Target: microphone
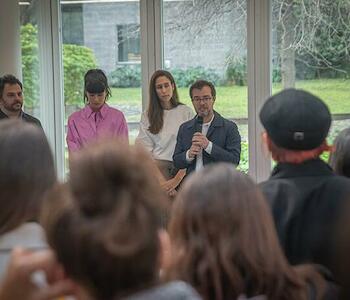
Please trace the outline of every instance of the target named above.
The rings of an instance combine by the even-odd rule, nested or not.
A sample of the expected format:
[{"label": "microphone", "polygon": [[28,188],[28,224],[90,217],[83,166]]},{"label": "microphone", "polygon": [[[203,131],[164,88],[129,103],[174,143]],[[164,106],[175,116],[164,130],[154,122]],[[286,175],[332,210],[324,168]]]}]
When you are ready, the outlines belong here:
[{"label": "microphone", "polygon": [[203,118],[202,116],[198,116],[195,123],[195,132],[199,132],[202,133]]},{"label": "microphone", "polygon": [[202,133],[203,117],[198,115],[197,117],[194,125],[195,126],[194,130],[195,128],[195,133],[197,132]]}]

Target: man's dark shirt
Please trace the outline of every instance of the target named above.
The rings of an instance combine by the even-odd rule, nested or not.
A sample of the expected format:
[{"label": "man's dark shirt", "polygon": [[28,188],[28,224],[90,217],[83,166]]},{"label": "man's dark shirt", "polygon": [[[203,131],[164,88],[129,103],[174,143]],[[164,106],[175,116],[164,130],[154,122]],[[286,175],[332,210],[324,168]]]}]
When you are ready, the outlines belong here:
[{"label": "man's dark shirt", "polygon": [[[26,122],[31,123],[41,128],[42,128],[41,122],[36,118],[22,111],[22,112],[19,118]],[[0,108],[0,120],[7,119],[9,118]]]}]

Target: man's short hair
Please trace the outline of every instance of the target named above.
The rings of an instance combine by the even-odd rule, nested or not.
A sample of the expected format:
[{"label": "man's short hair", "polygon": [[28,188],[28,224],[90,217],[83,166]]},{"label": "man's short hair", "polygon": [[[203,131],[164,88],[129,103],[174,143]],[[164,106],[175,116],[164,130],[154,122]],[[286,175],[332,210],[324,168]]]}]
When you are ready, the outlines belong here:
[{"label": "man's short hair", "polygon": [[215,86],[211,82],[204,80],[197,80],[190,86],[189,93],[191,100],[192,98],[192,93],[193,89],[197,89],[201,90],[202,88],[206,86],[210,87],[211,91],[212,98],[215,100],[216,98],[216,91]]},{"label": "man's short hair", "polygon": [[18,84],[23,90],[23,86],[20,80],[13,75],[9,74],[7,74],[0,78],[0,98],[2,95],[4,90],[5,84],[8,84],[13,85]]}]

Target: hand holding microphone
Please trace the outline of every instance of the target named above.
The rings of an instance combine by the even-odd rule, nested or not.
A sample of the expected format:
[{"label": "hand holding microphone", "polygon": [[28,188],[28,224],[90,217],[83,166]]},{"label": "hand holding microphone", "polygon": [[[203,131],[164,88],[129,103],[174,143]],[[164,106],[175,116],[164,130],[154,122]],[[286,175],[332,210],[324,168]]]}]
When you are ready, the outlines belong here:
[{"label": "hand holding microphone", "polygon": [[192,145],[196,145],[198,146],[203,150],[208,146],[209,142],[209,141],[206,137],[206,136],[201,133],[197,132],[193,135],[192,141]]},{"label": "hand holding microphone", "polygon": [[209,143],[209,141],[206,137],[206,136],[202,134],[203,117],[199,116],[198,116],[196,120],[195,127],[195,132],[192,139],[192,144],[189,150],[189,157],[192,158],[201,153],[201,151],[207,147]]},{"label": "hand holding microphone", "polygon": [[202,133],[203,119],[203,117],[201,116],[197,116],[195,124],[195,133]]}]

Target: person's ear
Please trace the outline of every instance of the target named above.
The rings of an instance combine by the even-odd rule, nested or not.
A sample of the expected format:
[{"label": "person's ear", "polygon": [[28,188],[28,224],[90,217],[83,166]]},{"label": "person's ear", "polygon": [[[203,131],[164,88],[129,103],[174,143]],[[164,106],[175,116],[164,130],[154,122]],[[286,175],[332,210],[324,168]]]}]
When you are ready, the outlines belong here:
[{"label": "person's ear", "polygon": [[159,265],[161,270],[164,269],[170,265],[171,259],[171,244],[169,235],[167,231],[161,228],[158,232],[159,242],[160,246],[159,253]]},{"label": "person's ear", "polygon": [[266,131],[265,131],[263,132],[262,133],[262,140],[265,145],[270,149],[271,143],[272,142],[271,139]]},{"label": "person's ear", "polygon": [[271,140],[266,131],[263,131],[261,135],[262,143],[262,150],[265,156],[265,157],[269,157],[269,156],[271,152]]}]

